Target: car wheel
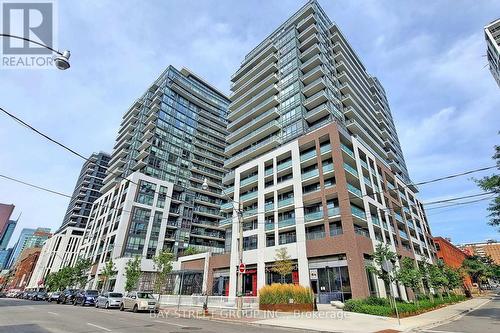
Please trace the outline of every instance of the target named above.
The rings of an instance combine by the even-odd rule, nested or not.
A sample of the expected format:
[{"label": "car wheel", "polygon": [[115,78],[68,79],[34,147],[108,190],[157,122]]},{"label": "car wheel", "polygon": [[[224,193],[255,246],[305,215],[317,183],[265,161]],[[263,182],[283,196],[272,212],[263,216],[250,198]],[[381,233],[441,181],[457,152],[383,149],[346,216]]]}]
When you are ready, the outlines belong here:
[{"label": "car wheel", "polygon": [[138,308],[137,305],[134,305],[133,310],[134,313],[137,313],[138,312]]},{"label": "car wheel", "polygon": [[73,302],[73,306],[76,306],[77,304],[76,300],[74,301]]},{"label": "car wheel", "polygon": [[123,303],[121,304],[120,305],[120,309],[119,307],[120,311],[124,311],[124,307]]},{"label": "car wheel", "polygon": [[109,309],[109,302],[106,302],[105,305],[105,309]]},{"label": "car wheel", "polygon": [[98,303],[99,302],[95,302],[95,308],[99,308]]}]

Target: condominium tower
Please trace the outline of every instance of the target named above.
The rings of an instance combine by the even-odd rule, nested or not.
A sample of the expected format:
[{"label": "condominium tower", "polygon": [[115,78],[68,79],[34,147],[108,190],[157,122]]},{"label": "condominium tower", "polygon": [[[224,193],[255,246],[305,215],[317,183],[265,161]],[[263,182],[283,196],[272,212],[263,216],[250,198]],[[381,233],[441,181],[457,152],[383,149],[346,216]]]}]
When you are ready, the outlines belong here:
[{"label": "condominium tower", "polygon": [[[81,253],[92,260],[94,264],[91,275],[95,278],[106,261],[112,258],[121,272],[126,261],[114,258],[128,258],[141,254],[144,258],[143,271],[152,271],[152,257],[164,249],[179,255],[189,248],[199,251],[224,252],[224,230],[218,225],[221,217],[220,209],[224,196],[220,188],[224,169],[227,106],[230,102],[225,95],[187,69],[178,70],[170,65],[160,76],[130,108],[123,117],[100,198],[94,203],[81,248]],[[118,291],[123,289],[122,276],[120,272],[113,283]],[[208,190],[201,188],[205,178],[210,182]]]},{"label": "condominium tower", "polygon": [[488,24],[484,29],[485,33],[485,37],[487,45],[487,56],[490,70],[494,78],[499,86],[500,88],[500,18]]},{"label": "condominium tower", "polygon": [[243,241],[244,251],[243,260],[247,268],[243,284],[244,294],[256,296],[258,288],[281,279],[272,269],[277,248],[285,247],[296,265],[288,281],[312,287],[318,294],[320,302],[353,297],[365,297],[371,294],[385,295],[391,287],[398,296],[407,297],[407,291],[401,286],[388,286],[366,271],[376,244],[385,243],[400,255],[414,258],[418,261],[433,260],[433,243],[423,208],[415,196],[416,188],[411,185],[395,127],[384,89],[377,78],[369,74],[358,56],[336,24],[329,19],[317,1],[309,1],[247,55],[232,77],[225,167],[232,170],[225,175],[223,182],[236,203],[228,203],[222,206],[228,217],[220,222],[227,230],[227,247],[231,249],[228,269],[213,273],[220,279],[229,279],[228,295],[236,295],[236,268],[238,264],[238,243],[237,202],[243,207]]},{"label": "condominium tower", "polygon": [[83,165],[75,186],[71,200],[69,204],[62,224],[60,228],[61,230],[68,226],[85,229],[93,202],[100,196],[100,189],[101,189],[110,158],[109,154],[102,152],[98,153],[93,153]]}]

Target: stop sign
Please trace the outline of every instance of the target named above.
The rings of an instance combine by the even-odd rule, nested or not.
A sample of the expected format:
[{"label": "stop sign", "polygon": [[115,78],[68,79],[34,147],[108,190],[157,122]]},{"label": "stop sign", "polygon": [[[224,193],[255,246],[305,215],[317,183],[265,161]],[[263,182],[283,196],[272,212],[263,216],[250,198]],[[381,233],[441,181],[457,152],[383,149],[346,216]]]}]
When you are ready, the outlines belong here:
[{"label": "stop sign", "polygon": [[239,271],[240,273],[244,273],[245,272],[245,268],[246,268],[244,263],[240,263],[239,266]]}]

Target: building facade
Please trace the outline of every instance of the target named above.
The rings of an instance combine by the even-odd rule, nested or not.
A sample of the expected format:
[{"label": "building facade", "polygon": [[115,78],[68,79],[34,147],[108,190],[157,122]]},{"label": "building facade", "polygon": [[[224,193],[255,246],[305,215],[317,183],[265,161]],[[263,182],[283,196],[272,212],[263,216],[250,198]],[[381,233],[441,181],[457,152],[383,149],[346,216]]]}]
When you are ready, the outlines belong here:
[{"label": "building facade", "polygon": [[11,255],[6,268],[10,268],[17,258],[21,253],[25,247],[25,243],[28,238],[35,232],[35,229],[27,228],[23,228],[20,233],[18,239],[15,244]]},{"label": "building facade", "polygon": [[13,248],[7,248],[9,249],[0,250],[0,271],[1,271],[7,267],[9,259],[12,254]]},{"label": "building facade", "polygon": [[[137,255],[144,255],[143,271],[152,271],[152,257],[164,248],[178,256],[189,248],[203,252],[223,252],[225,243],[224,229],[219,226],[219,221],[223,218],[219,209],[224,200],[224,195],[220,188],[225,171],[224,167],[227,105],[229,101],[223,94],[187,69],[178,70],[170,65],[124,115],[101,193],[101,197],[94,203],[81,247],[81,253],[94,263],[90,276],[95,286],[99,283],[99,273],[106,261],[112,258],[120,272],[128,259]],[[117,290],[123,290],[123,274],[118,273],[114,282]],[[209,179],[211,186],[207,189],[201,188],[205,178]]]},{"label": "building facade", "polygon": [[16,261],[14,267],[12,268],[13,274],[12,280],[9,282],[8,289],[19,289],[23,290],[28,287],[28,282],[29,282],[40,253],[41,249],[39,248],[28,248],[23,250],[20,256],[18,261]]},{"label": "building facade", "polygon": [[16,221],[12,220],[9,220],[5,226],[4,229],[0,235],[0,250],[5,249],[6,249],[10,241],[15,228],[17,224],[17,219]]},{"label": "building facade", "polygon": [[12,214],[15,207],[14,205],[4,204],[0,203],[0,250],[5,249],[8,245],[13,230],[10,230],[9,227],[11,221],[10,219]]},{"label": "building facade", "polygon": [[489,257],[493,260],[495,264],[500,265],[500,243],[494,240],[484,242],[470,243],[458,245],[458,247],[467,253],[471,255],[476,255],[484,258]]},{"label": "building facade", "polygon": [[500,88],[500,18],[488,24],[484,29],[487,48],[487,55],[489,66],[490,71]]},{"label": "building facade", "polygon": [[78,258],[80,246],[84,231],[80,228],[66,226],[65,228],[60,230],[44,242],[37,262],[28,284],[28,288],[36,288],[44,285],[39,283],[44,281],[49,273],[59,271],[61,268],[74,265]]},{"label": "building facade", "polygon": [[[447,266],[458,269],[462,266],[462,262],[469,256],[465,252],[460,249],[452,244],[449,240],[442,237],[435,237],[433,238],[436,251],[437,259],[442,260]],[[469,275],[464,275],[463,280],[463,285],[465,288],[470,290],[472,287],[472,281]]]},{"label": "building facade", "polygon": [[68,226],[85,229],[87,223],[91,208],[94,201],[100,196],[100,192],[106,172],[110,158],[109,154],[102,152],[97,153],[93,153],[83,165],[75,186],[72,197],[60,229],[63,229]]},{"label": "building facade", "polygon": [[[373,294],[385,296],[391,287],[396,295],[406,299],[407,295],[402,286],[388,286],[367,272],[366,267],[377,244],[384,243],[400,255],[413,258],[417,261],[433,261],[435,256],[432,238],[423,207],[416,197],[417,188],[411,185],[395,127],[383,87],[377,79],[369,74],[337,25],[330,21],[317,1],[310,1],[245,57],[240,67],[232,77],[228,130],[225,167],[232,170],[223,179],[227,192],[243,209],[243,261],[247,266],[243,284],[244,294],[255,295],[263,285],[281,280],[272,270],[277,248],[285,247],[295,264],[295,269],[289,278],[290,282],[312,287],[323,304],[334,299],[362,298]],[[215,273],[218,280],[228,280],[228,295],[235,296],[238,259],[238,220],[234,210],[238,208],[234,202],[221,207],[228,215],[220,224],[227,229],[226,246],[231,252],[229,266]]]}]

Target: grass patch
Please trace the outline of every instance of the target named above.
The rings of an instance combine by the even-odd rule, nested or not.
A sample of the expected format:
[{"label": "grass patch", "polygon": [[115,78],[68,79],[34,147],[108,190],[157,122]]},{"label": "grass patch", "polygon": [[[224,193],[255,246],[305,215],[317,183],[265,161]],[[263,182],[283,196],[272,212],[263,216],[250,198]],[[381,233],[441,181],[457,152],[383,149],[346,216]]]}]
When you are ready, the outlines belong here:
[{"label": "grass patch", "polygon": [[[353,299],[346,301],[344,310],[352,312],[362,313],[380,316],[386,316],[388,317],[396,315],[395,309],[391,305],[388,299],[384,298],[371,297],[364,299]],[[462,295],[451,295],[448,297],[443,297],[443,299],[435,297],[433,301],[425,298],[418,301],[418,304],[414,303],[397,302],[397,307],[401,317],[405,317],[415,315],[448,305],[460,302],[466,300],[466,297]]]}]

